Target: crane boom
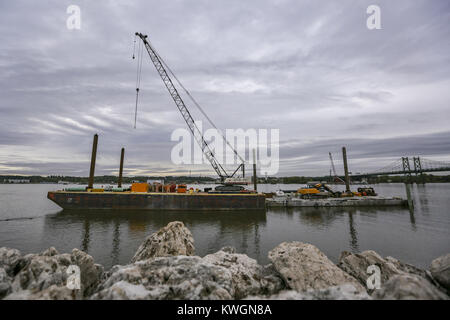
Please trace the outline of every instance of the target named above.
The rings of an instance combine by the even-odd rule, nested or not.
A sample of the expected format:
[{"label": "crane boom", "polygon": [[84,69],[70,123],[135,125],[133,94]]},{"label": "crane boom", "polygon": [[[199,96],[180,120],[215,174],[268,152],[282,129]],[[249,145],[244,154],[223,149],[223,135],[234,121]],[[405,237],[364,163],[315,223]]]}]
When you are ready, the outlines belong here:
[{"label": "crane boom", "polygon": [[329,152],[329,156],[331,163],[332,169],[334,176],[337,176],[336,171],[334,164],[334,163],[331,152]]},{"label": "crane boom", "polygon": [[227,178],[232,177],[243,165],[242,163],[234,172],[231,177],[220,164],[215,157],[213,152],[204,138],[201,132],[198,128],[194,120],[181,97],[168,74],[159,56],[147,40],[147,35],[136,32],[136,36],[139,36],[143,42],[151,60],[165,85],[192,134],[196,140],[204,154],[220,178],[222,182]]}]

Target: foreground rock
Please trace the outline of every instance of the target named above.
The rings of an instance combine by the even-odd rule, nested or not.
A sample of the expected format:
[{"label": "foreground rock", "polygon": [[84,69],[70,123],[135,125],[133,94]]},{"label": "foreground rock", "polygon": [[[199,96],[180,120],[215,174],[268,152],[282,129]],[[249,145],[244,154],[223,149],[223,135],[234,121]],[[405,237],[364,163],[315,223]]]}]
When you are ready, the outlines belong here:
[{"label": "foreground rock", "polygon": [[208,255],[203,258],[196,256],[176,256],[160,257],[139,261],[129,265],[113,267],[108,278],[99,286],[97,293],[93,295],[91,299],[186,299],[190,300],[217,299],[239,299],[251,294],[256,294],[260,295],[277,293],[284,288],[283,280],[273,272],[270,266],[265,267],[258,265],[256,261],[243,254],[236,254],[232,248],[225,248],[216,253]]},{"label": "foreground rock", "polygon": [[234,292],[231,272],[224,267],[218,266],[210,263],[197,256],[172,256],[170,257],[160,257],[137,262],[133,264],[124,266],[116,266],[111,269],[109,278],[99,287],[99,291],[91,297],[93,299],[187,299],[191,300],[208,299],[230,299],[234,296]]},{"label": "foreground rock", "polygon": [[443,288],[439,285],[433,277],[430,272],[402,262],[392,257],[383,258],[373,250],[369,250],[356,254],[344,251],[340,255],[338,266],[347,273],[351,275],[359,281],[366,288],[369,293],[373,293],[376,289],[371,289],[367,288],[367,280],[372,275],[368,273],[368,267],[374,265],[378,267],[380,271],[380,284],[382,288],[390,279],[396,276],[405,275],[413,275],[423,279],[431,285],[435,286],[442,291]]},{"label": "foreground rock", "polygon": [[393,276],[408,273],[415,273],[425,277],[425,272],[412,266],[404,264],[397,260],[392,258],[388,258],[384,259],[374,251],[370,250],[356,254],[345,251],[341,253],[338,265],[341,269],[355,278],[364,286],[366,286],[368,277],[370,276],[367,271],[368,267],[372,265],[378,266],[380,269],[381,284],[383,284],[393,277]]},{"label": "foreground rock", "polygon": [[0,268],[0,299],[4,298],[7,295],[11,292],[11,284],[12,280],[8,275],[4,268]]},{"label": "foreground rock", "polygon": [[167,226],[162,228],[157,232],[148,237],[140,246],[131,261],[134,262],[151,258],[156,257],[184,255],[188,256],[194,255],[195,251],[194,246],[194,240],[189,229],[186,228],[182,222],[175,221],[169,223]]},{"label": "foreground rock", "polygon": [[302,292],[294,291],[296,290],[283,291],[278,294],[266,297],[255,296],[251,296],[246,299],[253,300],[257,299],[268,300],[369,300],[373,299],[365,292],[362,292],[351,284],[347,283],[339,286],[330,287],[325,289],[309,290]]},{"label": "foreground rock", "polygon": [[257,261],[244,254],[235,253],[235,249],[227,247],[222,249],[216,253],[205,256],[203,260],[214,265],[226,268],[231,274],[232,280],[233,294],[234,298],[239,299],[249,295],[257,295],[255,294],[267,295],[274,294],[285,288],[284,281],[280,278],[271,265],[269,265],[264,267],[258,264]]},{"label": "foreground rock", "polygon": [[6,274],[13,277],[16,272],[17,274],[17,270],[20,266],[22,256],[19,250],[3,247],[1,248],[0,249],[0,268],[2,268]]},{"label": "foreground rock", "polygon": [[[28,254],[19,258],[13,273],[9,275],[14,279],[10,282],[10,286],[5,299],[81,299],[93,293],[102,276],[103,271],[103,267],[94,263],[93,258],[87,254],[77,249],[73,249],[72,254],[59,254],[54,247],[49,249],[39,254]],[[66,285],[69,274],[67,270],[70,265],[75,265],[79,267],[81,272],[81,290],[70,290]]]},{"label": "foreground rock", "polygon": [[449,297],[428,281],[422,277],[411,274],[399,274],[401,275],[396,275],[391,278],[379,289],[374,291],[373,296],[375,299],[392,300],[448,300]]},{"label": "foreground rock", "polygon": [[334,264],[316,247],[310,244],[298,242],[284,242],[269,252],[269,258],[272,262],[275,268],[289,287],[298,291],[305,291],[309,289],[325,289],[331,286],[335,286],[350,282],[359,292],[366,292],[357,280],[340,269]]},{"label": "foreground rock", "polygon": [[[317,248],[310,244],[298,242],[284,242],[269,252],[270,265],[262,266],[246,255],[237,253],[234,248],[226,247],[202,258],[194,255],[194,241],[190,232],[181,222],[173,222],[147,238],[139,248],[129,265],[112,267],[110,271],[104,272],[103,267],[95,263],[91,256],[77,249],[68,254],[61,254],[51,248],[39,254],[22,255],[18,250],[0,247],[0,299],[186,299],[190,300],[211,299],[282,299],[315,300],[408,299],[448,299],[444,286],[448,290],[450,254],[433,260],[430,272],[411,266],[391,257],[383,258],[373,251],[367,251],[357,254],[343,252],[339,260],[339,267],[334,264]],[[371,265],[376,265],[380,268],[381,288],[370,292],[371,298],[364,287],[368,276],[366,268]],[[71,290],[66,285],[73,265],[80,267],[81,290]]]},{"label": "foreground rock", "polygon": [[437,281],[437,282],[447,290],[447,292],[450,292],[450,254],[449,254],[439,257],[432,261],[430,269],[430,271],[432,275]]}]

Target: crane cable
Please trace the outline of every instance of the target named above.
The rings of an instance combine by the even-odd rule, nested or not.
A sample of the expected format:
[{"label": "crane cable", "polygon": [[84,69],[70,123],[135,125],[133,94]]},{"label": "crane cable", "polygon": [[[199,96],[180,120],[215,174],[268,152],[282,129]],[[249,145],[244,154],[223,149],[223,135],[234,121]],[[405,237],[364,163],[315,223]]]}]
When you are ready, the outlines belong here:
[{"label": "crane cable", "polygon": [[[136,129],[137,115],[138,101],[139,95],[139,91],[141,79],[142,69],[142,65],[143,45],[142,47],[140,40],[138,45],[137,60],[137,64],[136,85],[136,99],[135,108],[134,125],[134,129]],[[135,59],[136,35],[135,37],[133,51],[133,57],[131,58]]]},{"label": "crane cable", "polygon": [[207,119],[211,126],[212,126],[219,132],[223,139],[226,143],[231,149],[234,153],[243,163],[245,162],[235,149],[229,142],[226,138],[222,131],[218,128],[208,116],[200,105],[193,97],[190,93],[183,85],[181,82],[156,50],[151,44],[149,40],[147,40],[147,41],[160,60],[169,72],[179,85],[184,91],[194,104],[204,116]]},{"label": "crane cable", "polygon": [[133,54],[132,58],[134,61],[135,57],[135,50],[137,37],[136,34],[134,38],[133,49]]}]

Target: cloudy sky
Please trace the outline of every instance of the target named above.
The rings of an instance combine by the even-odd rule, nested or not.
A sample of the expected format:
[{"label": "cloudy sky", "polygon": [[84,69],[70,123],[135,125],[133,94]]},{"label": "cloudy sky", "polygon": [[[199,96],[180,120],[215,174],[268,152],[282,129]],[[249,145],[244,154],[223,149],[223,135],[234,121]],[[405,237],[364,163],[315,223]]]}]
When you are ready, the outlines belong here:
[{"label": "cloudy sky", "polygon": [[[317,0],[298,0],[244,1],[240,0],[116,1],[18,1],[0,1],[0,174],[60,174],[82,176],[88,175],[92,136],[99,133],[99,144],[96,174],[117,174],[121,146],[126,148],[126,174],[164,175],[186,173],[215,175],[209,165],[174,165],[170,159],[171,148],[177,143],[170,140],[171,133],[185,124],[148,57],[144,56],[137,127],[133,130],[136,71],[136,60],[132,60],[134,32],[148,33],[150,41],[220,129],[263,128],[280,130],[280,175],[303,175],[328,174],[330,166],[328,152],[333,153],[338,171],[342,171],[341,146],[347,145],[350,170],[363,172],[380,168],[403,156],[420,156],[431,159],[450,160],[450,24],[450,2],[446,0],[351,1]],[[368,30],[366,9],[371,3],[381,7],[381,30]],[[70,30],[66,27],[67,7],[74,4],[81,8],[81,30]],[[195,118],[201,119],[200,114],[190,105]]]}]

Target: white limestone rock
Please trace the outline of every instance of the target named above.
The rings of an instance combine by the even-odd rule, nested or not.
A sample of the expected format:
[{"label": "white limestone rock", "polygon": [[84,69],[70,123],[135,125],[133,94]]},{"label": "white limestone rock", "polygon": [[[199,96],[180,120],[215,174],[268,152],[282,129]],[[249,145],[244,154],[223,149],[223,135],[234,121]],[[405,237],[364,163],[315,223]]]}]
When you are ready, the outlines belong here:
[{"label": "white limestone rock", "polygon": [[189,256],[195,254],[194,239],[189,229],[185,227],[183,223],[178,221],[168,223],[168,225],[162,228],[145,239],[145,240],[139,247],[131,261],[132,263],[138,261],[156,257],[171,256],[184,255]]},{"label": "white limestone rock", "polygon": [[210,263],[197,256],[181,256],[159,257],[136,262],[132,264],[124,266],[115,266],[110,270],[110,275],[99,287],[97,292],[90,298],[95,299],[185,299],[191,300],[210,299],[231,299],[234,294],[231,272],[224,267],[218,266]]},{"label": "white limestone rock", "polygon": [[430,271],[432,275],[437,281],[437,282],[447,290],[447,292],[450,292],[450,253],[445,255],[444,255],[437,258],[433,260],[431,264]]},{"label": "white limestone rock", "polygon": [[269,257],[274,267],[282,277],[289,288],[299,291],[305,291],[309,289],[325,289],[329,287],[349,283],[353,285],[358,291],[365,292],[365,290],[357,280],[340,269],[331,261],[316,247],[310,244],[295,241],[293,242],[283,242],[269,252]]},{"label": "white limestone rock", "polygon": [[278,294],[266,297],[256,296],[251,296],[246,299],[253,300],[321,300],[369,300],[373,299],[366,293],[362,292],[353,285],[348,283],[346,283],[339,286],[334,286],[323,289],[311,289],[306,291],[300,292],[293,290],[282,291]]},{"label": "white limestone rock", "polygon": [[205,256],[203,260],[212,264],[226,268],[231,272],[232,278],[232,283],[234,291],[234,296],[236,299],[240,299],[248,295],[265,294],[273,294],[284,288],[284,282],[275,270],[271,269],[270,266],[264,267],[258,264],[257,261],[244,254],[235,253],[235,250],[229,248],[225,248],[215,253]]}]

